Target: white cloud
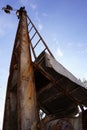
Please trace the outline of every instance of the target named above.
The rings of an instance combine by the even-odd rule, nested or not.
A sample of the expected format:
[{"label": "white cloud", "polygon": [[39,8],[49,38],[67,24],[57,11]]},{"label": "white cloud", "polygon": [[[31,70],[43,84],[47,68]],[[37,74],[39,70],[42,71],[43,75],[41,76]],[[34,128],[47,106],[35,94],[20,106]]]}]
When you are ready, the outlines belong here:
[{"label": "white cloud", "polygon": [[20,0],[21,4],[26,5],[26,3],[30,2],[28,1],[30,0]]},{"label": "white cloud", "polygon": [[0,36],[3,36],[5,32],[6,25],[5,22],[6,22],[2,17],[0,20]]},{"label": "white cloud", "polygon": [[7,33],[11,28],[12,30],[14,26],[11,20],[10,21],[10,17],[7,21],[7,17],[5,17],[1,16],[0,21],[0,37],[6,35],[4,34],[8,34]]},{"label": "white cloud", "polygon": [[[43,26],[41,20],[40,20],[37,6],[39,6],[34,2],[26,0],[21,0],[22,5],[24,2],[24,5],[27,5],[25,6],[29,5],[29,7],[30,7],[32,11],[34,11],[36,23],[37,23],[37,26],[39,30],[42,30]],[[46,16],[46,13],[43,14]],[[26,2],[25,3],[25,1],[26,1]]]},{"label": "white cloud", "polygon": [[74,43],[71,42],[67,43],[67,46],[71,47],[73,44]]},{"label": "white cloud", "polygon": [[62,57],[63,55],[63,53],[59,47],[56,52],[56,54],[58,57]]},{"label": "white cloud", "polygon": [[48,14],[44,12],[42,15],[45,17],[49,16],[48,15]]},{"label": "white cloud", "polygon": [[38,25],[39,30],[42,30],[43,28],[43,26],[40,22]]},{"label": "white cloud", "polygon": [[37,11],[35,14],[35,19],[38,20],[36,21],[40,23],[40,19]]},{"label": "white cloud", "polygon": [[31,9],[36,10],[37,6],[36,4],[32,3],[30,5]]},{"label": "white cloud", "polygon": [[31,8],[34,12],[37,8],[37,4],[36,3],[31,1],[32,0],[20,0],[20,4],[21,4],[26,7]]},{"label": "white cloud", "polygon": [[59,43],[58,38],[55,37],[57,37],[54,33],[53,36],[52,40],[53,38],[53,44],[54,42],[55,46],[59,46],[60,45],[60,41]]},{"label": "white cloud", "polygon": [[77,46],[79,47],[83,47],[84,44],[82,43],[78,43]]},{"label": "white cloud", "polygon": [[37,11],[35,14],[35,18],[37,22],[38,28],[40,30],[44,29],[43,28],[43,26],[39,17],[39,15]]},{"label": "white cloud", "polygon": [[58,38],[55,37],[57,37],[54,33],[53,38],[53,42],[56,48],[55,49],[55,53],[54,51],[55,55],[56,58],[63,57],[63,53],[61,49],[60,48],[61,45],[59,41],[58,42]]},{"label": "white cloud", "polygon": [[79,50],[78,53],[83,54],[87,54],[87,50],[85,49],[83,50]]}]

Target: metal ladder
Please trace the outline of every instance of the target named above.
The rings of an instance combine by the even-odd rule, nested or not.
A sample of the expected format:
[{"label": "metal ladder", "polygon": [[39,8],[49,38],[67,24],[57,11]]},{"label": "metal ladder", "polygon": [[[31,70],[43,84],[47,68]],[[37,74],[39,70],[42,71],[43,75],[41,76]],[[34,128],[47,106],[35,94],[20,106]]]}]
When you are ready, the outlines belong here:
[{"label": "metal ladder", "polygon": [[[33,55],[35,61],[39,54],[40,55],[42,51],[43,52],[43,51],[47,51],[54,58],[54,57],[52,53],[48,47],[45,41],[43,40],[42,36],[40,34],[36,28],[35,26],[29,17],[29,16],[26,17],[28,18],[28,29],[30,30],[28,32],[29,33],[30,41],[31,41],[31,49],[32,49]],[[38,54],[36,54],[37,52]],[[37,46],[39,46],[37,47]],[[37,48],[37,49],[36,48]],[[36,49],[36,50],[35,50]]]}]

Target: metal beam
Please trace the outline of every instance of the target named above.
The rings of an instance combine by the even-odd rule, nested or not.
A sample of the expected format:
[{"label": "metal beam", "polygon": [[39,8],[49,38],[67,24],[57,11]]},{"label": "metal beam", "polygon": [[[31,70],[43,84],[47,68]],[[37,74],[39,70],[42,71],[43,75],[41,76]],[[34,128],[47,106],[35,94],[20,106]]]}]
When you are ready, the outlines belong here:
[{"label": "metal beam", "polygon": [[32,64],[31,56],[30,51],[30,39],[28,33],[27,21],[26,12],[25,10],[21,10],[20,17],[20,43],[18,59],[19,60],[18,65],[18,88],[17,92],[18,102],[18,130],[38,130],[38,125],[39,121],[38,114],[36,94],[35,86],[34,75]]},{"label": "metal beam", "polygon": [[[58,91],[63,92],[61,93],[68,97],[73,101],[74,101],[76,105],[82,105],[82,103],[83,102],[79,101],[72,96],[69,92],[64,90],[59,84],[57,81],[56,81],[45,71],[44,70],[41,66],[36,64],[37,63],[33,63],[33,66],[44,75],[45,75],[45,77],[51,81],[52,84],[53,82],[53,85]],[[58,86],[60,87],[57,87]]]}]

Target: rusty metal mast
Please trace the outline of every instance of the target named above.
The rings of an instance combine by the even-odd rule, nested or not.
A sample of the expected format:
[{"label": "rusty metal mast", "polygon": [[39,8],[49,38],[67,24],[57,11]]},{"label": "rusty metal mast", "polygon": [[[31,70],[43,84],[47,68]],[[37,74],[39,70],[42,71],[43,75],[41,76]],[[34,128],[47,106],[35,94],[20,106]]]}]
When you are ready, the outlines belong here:
[{"label": "rusty metal mast", "polygon": [[[58,63],[56,61],[54,57],[49,49],[47,45],[32,22],[28,16],[26,11],[24,7],[21,7],[16,13],[19,19],[19,22],[16,36],[13,51],[10,68],[10,72],[8,81],[6,97],[5,109],[3,126],[3,130],[41,130],[40,123],[38,107],[37,107],[39,102],[39,104],[41,109],[45,112],[46,112],[47,116],[46,120],[56,119],[59,118],[67,116],[73,116],[78,112],[77,107],[78,109],[78,105],[82,108],[82,112],[84,112],[83,105],[87,107],[87,90],[82,87],[84,87],[80,81],[79,81],[69,72],[62,66]],[[13,9],[11,6],[7,5],[7,6],[2,9],[7,13],[10,13]],[[38,45],[43,45],[43,50],[39,49],[41,53],[37,57],[36,49]],[[34,62],[32,62],[31,56],[33,53]],[[83,122],[86,122],[86,117],[85,119],[83,115]],[[36,88],[37,90],[37,95],[36,96]],[[37,96],[38,95],[38,103],[37,100]],[[31,55],[31,51],[32,49],[32,53]],[[46,53],[47,51],[49,55]],[[28,19],[28,24],[27,22]],[[29,35],[32,34],[31,36]]]},{"label": "rusty metal mast", "polygon": [[10,69],[10,73],[8,81],[7,92],[6,98],[5,109],[3,125],[3,130],[38,130],[39,128],[39,119],[38,112],[36,95],[34,74],[31,57],[30,50],[30,42],[31,42],[28,34],[27,17],[27,13],[24,7],[21,7],[17,12],[19,20],[19,23],[15,40],[13,52]]}]

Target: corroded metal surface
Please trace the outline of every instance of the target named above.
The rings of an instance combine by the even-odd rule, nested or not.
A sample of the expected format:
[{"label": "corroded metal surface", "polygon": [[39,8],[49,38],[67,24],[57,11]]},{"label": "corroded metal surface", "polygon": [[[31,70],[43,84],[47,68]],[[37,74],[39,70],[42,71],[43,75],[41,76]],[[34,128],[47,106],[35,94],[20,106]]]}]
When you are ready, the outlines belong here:
[{"label": "corroded metal surface", "polygon": [[19,77],[18,82],[18,120],[19,118],[18,122],[20,123],[18,123],[19,127],[18,130],[35,130],[37,129],[38,117],[37,112],[36,95],[35,87],[34,76],[32,64],[30,52],[30,43],[28,34],[27,21],[25,12],[23,12],[20,19],[20,44],[19,53],[20,51],[19,57],[19,61],[18,68],[19,72],[18,73]]},{"label": "corroded metal surface", "polygon": [[56,119],[58,120],[53,120],[44,124],[43,122],[43,130],[45,129],[46,130],[75,130],[73,126],[69,120],[67,119]]},{"label": "corroded metal surface", "polygon": [[[56,116],[58,118],[69,116],[74,116],[79,112],[78,105],[80,106],[85,105],[83,106],[87,106],[87,89],[85,89],[82,83],[67,70],[59,63],[56,60],[46,53],[43,52],[36,60],[33,64],[35,68],[35,76],[36,86],[38,93],[38,100],[40,104],[41,107],[45,113],[52,115],[52,114]],[[39,77],[41,78],[38,78]]]},{"label": "corroded metal surface", "polygon": [[31,59],[30,48],[30,42],[28,32],[27,22],[26,11],[21,9],[19,23],[17,33],[16,35],[14,47],[11,61],[10,72],[8,81],[7,92],[5,108],[5,111],[3,125],[3,130],[38,130],[40,129],[39,120],[39,114],[37,106],[36,95],[35,85],[33,68]]}]

